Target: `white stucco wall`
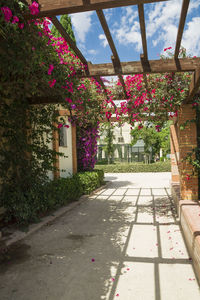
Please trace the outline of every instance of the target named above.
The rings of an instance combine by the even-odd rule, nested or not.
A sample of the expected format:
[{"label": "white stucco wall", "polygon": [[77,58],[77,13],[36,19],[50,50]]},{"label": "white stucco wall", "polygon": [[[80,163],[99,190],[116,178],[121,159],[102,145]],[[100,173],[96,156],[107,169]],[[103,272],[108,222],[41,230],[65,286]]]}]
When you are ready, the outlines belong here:
[{"label": "white stucco wall", "polygon": [[[72,129],[71,125],[68,120],[68,119],[67,115],[66,117],[62,117],[65,121],[64,123],[70,126],[68,127],[66,131],[67,133],[67,145],[68,146],[64,147],[59,146],[59,152],[64,153],[65,156],[68,156],[66,157],[59,157],[59,163],[60,173],[60,177],[67,178],[65,177],[70,177],[73,173],[73,168],[72,149]],[[52,181],[54,178],[54,176],[52,171],[50,171],[48,172],[48,176]],[[50,149],[53,149],[53,143],[48,144],[48,145]],[[59,119],[60,123],[62,123],[64,122]]]}]

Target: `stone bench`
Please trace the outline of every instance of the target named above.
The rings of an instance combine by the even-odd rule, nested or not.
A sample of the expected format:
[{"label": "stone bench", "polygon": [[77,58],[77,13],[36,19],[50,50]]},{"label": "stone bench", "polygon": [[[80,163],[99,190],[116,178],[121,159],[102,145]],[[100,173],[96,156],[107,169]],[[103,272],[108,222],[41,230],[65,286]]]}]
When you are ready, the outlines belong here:
[{"label": "stone bench", "polygon": [[200,206],[198,202],[191,201],[187,200],[182,200],[180,201],[179,202],[179,214],[181,226],[183,231],[186,243],[189,253],[193,260],[194,267],[199,281],[200,283]]}]

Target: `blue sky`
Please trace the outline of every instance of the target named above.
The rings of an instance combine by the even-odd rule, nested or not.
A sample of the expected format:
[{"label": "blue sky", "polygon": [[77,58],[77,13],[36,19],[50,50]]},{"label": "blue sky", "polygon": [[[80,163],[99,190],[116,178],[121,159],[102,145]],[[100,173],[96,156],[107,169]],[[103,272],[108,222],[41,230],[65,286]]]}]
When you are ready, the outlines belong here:
[{"label": "blue sky", "polygon": [[[182,0],[171,0],[171,1],[148,4],[144,4],[147,39],[148,51],[149,59],[159,59],[159,54],[162,53],[164,48],[171,46],[174,50],[180,14],[181,12]],[[126,7],[103,10],[107,21],[121,61],[130,61],[139,60],[142,52],[142,45],[141,41],[139,21],[138,17],[137,6],[130,6]],[[95,11],[91,12],[71,14],[72,23],[78,46],[87,60],[93,63],[98,63],[111,62],[111,52],[98,18]],[[192,56],[200,56],[200,0],[191,0],[190,4],[183,37],[182,44]]]}]

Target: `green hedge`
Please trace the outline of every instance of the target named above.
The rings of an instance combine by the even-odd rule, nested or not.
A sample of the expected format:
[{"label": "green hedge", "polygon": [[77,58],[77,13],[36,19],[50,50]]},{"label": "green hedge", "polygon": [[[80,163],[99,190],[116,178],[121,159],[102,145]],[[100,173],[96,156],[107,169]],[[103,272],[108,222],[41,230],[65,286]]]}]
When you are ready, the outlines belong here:
[{"label": "green hedge", "polygon": [[166,161],[168,162],[158,162],[150,164],[138,163],[119,163],[107,165],[98,165],[97,167],[102,170],[106,173],[130,173],[149,172],[171,172],[171,166],[170,161]]},{"label": "green hedge", "polygon": [[17,223],[22,224],[27,224],[33,222],[38,221],[40,217],[68,203],[78,200],[81,195],[88,194],[103,184],[104,176],[103,170],[93,170],[95,171],[78,173],[69,178],[60,178],[49,182],[42,186],[31,187],[31,189],[27,192],[22,192],[19,188],[16,192],[8,191],[4,191],[4,198],[1,194],[0,208],[3,205],[6,209],[5,221],[11,220]]}]

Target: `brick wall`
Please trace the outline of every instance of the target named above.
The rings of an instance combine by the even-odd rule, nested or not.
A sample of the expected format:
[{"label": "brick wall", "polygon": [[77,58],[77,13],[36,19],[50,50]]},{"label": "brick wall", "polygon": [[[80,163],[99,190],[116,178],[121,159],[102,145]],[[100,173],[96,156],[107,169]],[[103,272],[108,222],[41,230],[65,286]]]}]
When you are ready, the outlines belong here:
[{"label": "brick wall", "polygon": [[[179,149],[180,157],[178,166],[179,168],[180,181],[181,193],[181,199],[186,200],[198,200],[198,176],[194,170],[194,169],[190,163],[184,160],[188,153],[191,153],[193,149],[197,147],[197,138],[196,123],[188,123],[183,130],[178,129],[179,133],[178,137],[179,145]],[[188,120],[196,119],[196,111],[191,104],[183,104],[180,109],[178,115],[178,125],[179,129],[182,124],[184,124]]]}]

